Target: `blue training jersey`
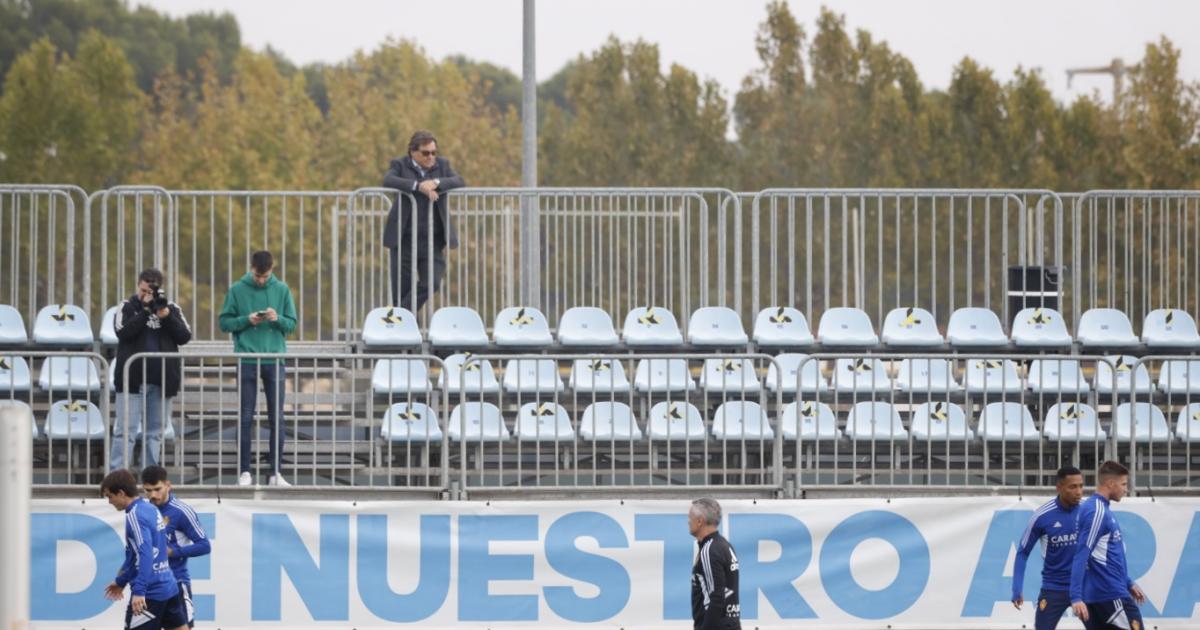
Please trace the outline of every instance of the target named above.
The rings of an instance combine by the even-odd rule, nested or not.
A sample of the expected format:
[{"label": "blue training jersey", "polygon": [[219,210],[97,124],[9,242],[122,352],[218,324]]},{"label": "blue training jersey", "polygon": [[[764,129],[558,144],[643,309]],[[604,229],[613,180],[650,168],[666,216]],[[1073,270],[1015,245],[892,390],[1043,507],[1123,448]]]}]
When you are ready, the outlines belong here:
[{"label": "blue training jersey", "polygon": [[1041,589],[1068,591],[1070,584],[1071,568],[1077,537],[1076,506],[1067,508],[1057,497],[1038,508],[1031,518],[1018,544],[1014,567],[1012,588],[1014,600],[1021,595],[1027,559],[1034,546],[1040,543],[1044,560]]},{"label": "blue training jersey", "polygon": [[165,523],[165,534],[169,555],[169,565],[177,581],[190,583],[190,577],[187,566],[188,558],[208,554],[211,550],[211,545],[195,511],[188,505],[173,495],[169,495],[167,503],[159,508]]},{"label": "blue training jersey", "polygon": [[1078,512],[1078,543],[1072,565],[1070,587],[1071,602],[1095,603],[1129,597],[1129,590],[1133,583],[1128,577],[1124,543],[1119,526],[1110,508],[1110,500],[1098,495],[1093,495],[1083,502]]},{"label": "blue training jersey", "polygon": [[157,508],[142,498],[136,498],[126,509],[126,556],[125,561],[115,580],[119,587],[129,584],[133,595],[156,601],[165,601],[178,594],[178,586],[170,569],[167,557],[166,540],[163,532],[165,524]]}]

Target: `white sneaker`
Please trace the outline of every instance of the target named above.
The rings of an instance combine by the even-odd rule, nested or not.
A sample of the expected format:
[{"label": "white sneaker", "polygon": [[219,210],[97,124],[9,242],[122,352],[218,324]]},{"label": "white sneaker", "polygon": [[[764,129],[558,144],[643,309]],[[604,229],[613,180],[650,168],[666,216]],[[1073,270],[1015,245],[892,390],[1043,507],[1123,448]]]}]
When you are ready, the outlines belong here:
[{"label": "white sneaker", "polygon": [[281,475],[273,475],[269,477],[268,485],[271,486],[285,487],[289,487],[292,485],[284,479]]},{"label": "white sneaker", "polygon": [[246,471],[241,473],[238,479],[238,486],[248,486],[252,485],[252,478],[250,472]]}]

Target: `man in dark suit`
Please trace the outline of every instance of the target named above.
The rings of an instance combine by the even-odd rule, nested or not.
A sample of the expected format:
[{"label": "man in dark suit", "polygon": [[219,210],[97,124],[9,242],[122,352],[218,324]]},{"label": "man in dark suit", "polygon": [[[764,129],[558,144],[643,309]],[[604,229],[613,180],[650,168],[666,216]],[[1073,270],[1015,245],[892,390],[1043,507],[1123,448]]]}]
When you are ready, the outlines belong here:
[{"label": "man in dark suit", "polygon": [[[448,160],[438,156],[437,141],[430,131],[417,131],[409,141],[407,157],[393,159],[383,181],[383,186],[403,192],[391,206],[384,233],[383,243],[390,251],[392,297],[393,305],[408,308],[415,313],[425,304],[431,294],[438,291],[445,272],[445,249],[448,244],[451,249],[458,247],[457,235],[447,209],[446,192],[465,186],[462,178],[454,172]],[[415,295],[412,290],[412,275],[415,267],[418,278]],[[416,201],[414,226],[412,205],[409,195]],[[429,244],[432,231],[432,252]]]}]

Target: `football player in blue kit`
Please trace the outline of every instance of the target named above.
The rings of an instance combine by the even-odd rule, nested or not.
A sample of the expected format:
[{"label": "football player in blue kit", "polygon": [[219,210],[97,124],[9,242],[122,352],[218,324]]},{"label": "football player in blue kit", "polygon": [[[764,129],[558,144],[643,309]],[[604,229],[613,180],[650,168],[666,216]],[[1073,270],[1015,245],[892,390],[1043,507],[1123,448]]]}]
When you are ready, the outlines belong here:
[{"label": "football player in blue kit", "polygon": [[1018,544],[1013,574],[1012,603],[1019,610],[1024,602],[1022,591],[1027,560],[1034,546],[1040,544],[1044,559],[1041,588],[1038,597],[1035,614],[1035,630],[1055,630],[1064,613],[1071,605],[1069,593],[1071,568],[1076,542],[1076,512],[1083,495],[1083,478],[1080,470],[1072,466],[1059,468],[1056,477],[1057,496],[1037,509],[1031,518]]},{"label": "football player in blue kit", "polygon": [[1082,503],[1077,515],[1078,525],[1078,541],[1071,569],[1070,590],[1072,608],[1088,630],[1143,630],[1144,626],[1138,605],[1145,602],[1144,592],[1128,577],[1125,546],[1119,525],[1111,509],[1112,503],[1119,502],[1127,492],[1129,470],[1117,462],[1107,461],[1099,469],[1095,493]]}]

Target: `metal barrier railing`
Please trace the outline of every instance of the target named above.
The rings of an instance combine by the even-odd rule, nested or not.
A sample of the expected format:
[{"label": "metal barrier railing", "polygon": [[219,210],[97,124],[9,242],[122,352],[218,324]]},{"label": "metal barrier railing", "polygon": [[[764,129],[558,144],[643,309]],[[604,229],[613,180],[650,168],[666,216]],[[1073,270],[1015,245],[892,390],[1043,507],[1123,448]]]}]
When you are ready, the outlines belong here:
[{"label": "metal barrier railing", "polygon": [[0,303],[15,307],[30,322],[39,309],[50,304],[75,303],[78,278],[88,267],[87,256],[79,256],[76,250],[77,224],[86,224],[88,215],[78,216],[85,207],[86,194],[79,187],[70,185],[32,185],[0,184],[0,269]]},{"label": "metal barrier railing", "polygon": [[[1116,426],[1113,431],[1118,444],[1114,456],[1130,464],[1131,482],[1151,488],[1200,486],[1200,359],[1195,355],[1162,355],[1141,357],[1127,368],[1136,377],[1131,379],[1127,390],[1129,401],[1139,396],[1142,400],[1114,414]],[[1143,390],[1155,391],[1154,397],[1145,396]],[[1136,375],[1143,375],[1140,383]],[[1151,384],[1151,375],[1157,376]]]}]

